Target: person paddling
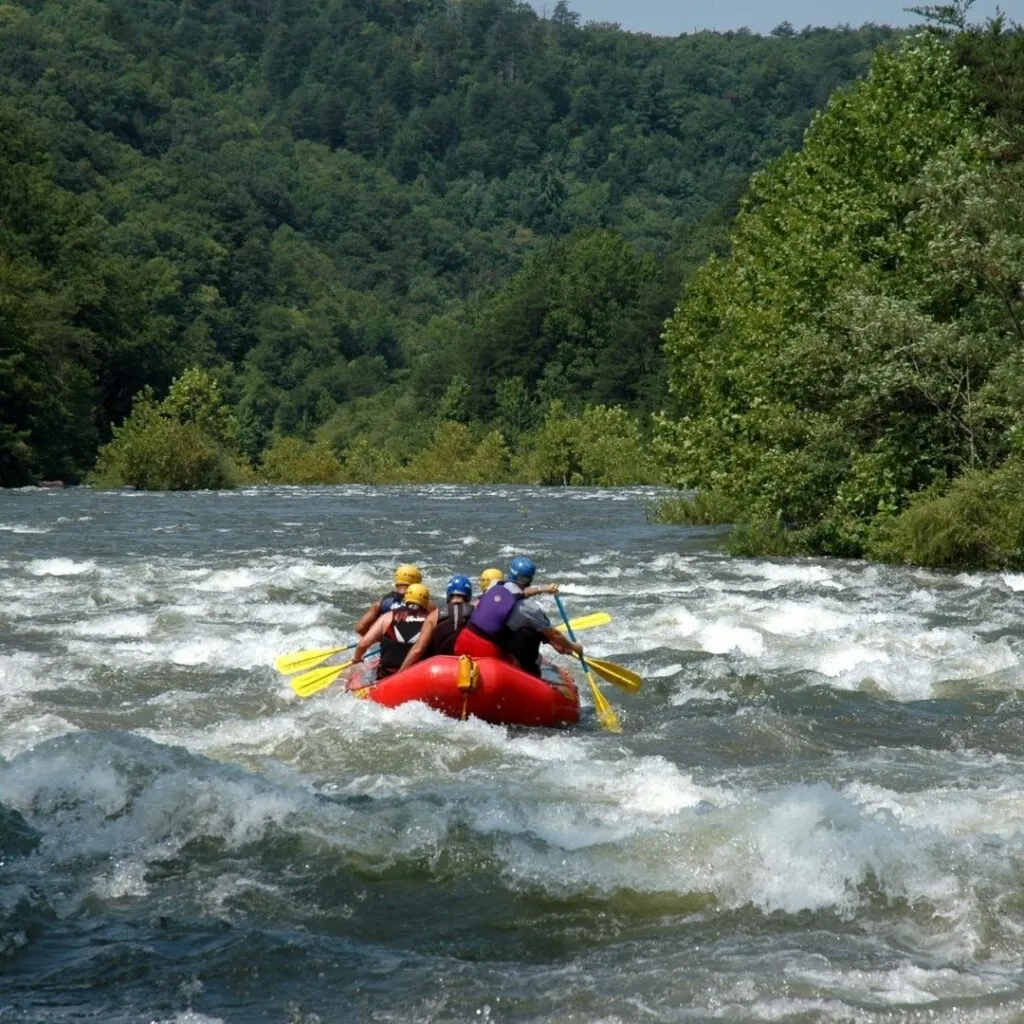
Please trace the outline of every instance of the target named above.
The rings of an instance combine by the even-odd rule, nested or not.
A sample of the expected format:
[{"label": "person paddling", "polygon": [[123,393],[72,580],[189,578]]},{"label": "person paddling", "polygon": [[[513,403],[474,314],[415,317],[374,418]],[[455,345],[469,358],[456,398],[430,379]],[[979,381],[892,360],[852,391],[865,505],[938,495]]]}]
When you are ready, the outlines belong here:
[{"label": "person paddling", "polygon": [[371,627],[382,615],[403,603],[406,590],[408,586],[422,583],[422,574],[419,568],[410,564],[402,564],[396,569],[394,577],[394,589],[380,598],[371,605],[356,624],[355,631],[357,635],[364,636]]},{"label": "person paddling", "polygon": [[455,575],[449,581],[446,588],[446,605],[438,612],[430,646],[430,655],[453,655],[457,637],[468,622],[472,609],[472,586],[468,577],[461,575]]},{"label": "person paddling", "polygon": [[[486,569],[481,573],[480,580],[481,594],[485,593],[493,584],[505,582],[505,574],[500,568],[492,567]],[[538,586],[528,586],[523,589],[523,596],[530,597],[542,594],[557,594],[559,590],[558,584],[551,583]],[[473,602],[474,608],[477,602]]]},{"label": "person paddling", "polygon": [[429,589],[419,582],[405,586],[402,603],[380,616],[358,643],[353,658],[354,665],[362,662],[366,652],[374,643],[380,642],[380,657],[376,675],[378,680],[395,674],[419,661],[429,648],[437,610],[432,610]]},{"label": "person paddling", "polygon": [[[479,599],[467,626],[458,636],[455,647],[455,654],[512,660],[512,647],[513,633],[507,624],[516,606],[524,601],[527,592],[536,593],[540,588],[530,587],[537,568],[532,560],[524,556],[518,556],[511,561],[508,581],[501,583],[495,582]],[[568,641],[555,632],[561,642],[567,645],[566,652],[582,653],[582,646]]]},{"label": "person paddling", "polygon": [[540,656],[541,643],[547,643],[560,653],[573,656],[582,656],[583,646],[570,640],[554,627],[546,613],[534,601],[524,600],[517,603],[509,616],[506,625],[509,635],[507,649],[515,663],[522,669],[530,674],[538,677],[542,677],[542,664]]}]

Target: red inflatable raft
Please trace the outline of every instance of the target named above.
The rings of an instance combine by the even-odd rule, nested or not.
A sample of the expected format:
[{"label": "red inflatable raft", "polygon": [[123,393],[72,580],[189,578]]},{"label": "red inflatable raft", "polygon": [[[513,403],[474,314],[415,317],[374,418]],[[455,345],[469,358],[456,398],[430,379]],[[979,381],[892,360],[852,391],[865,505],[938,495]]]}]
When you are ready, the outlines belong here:
[{"label": "red inflatable raft", "polygon": [[579,699],[576,684],[566,671],[550,664],[544,666],[545,678],[537,678],[506,662],[489,658],[473,659],[466,656],[435,656],[380,681],[375,680],[371,666],[360,665],[348,679],[347,689],[359,697],[391,708],[412,701],[420,701],[451,717],[463,719],[471,715],[494,724],[559,727],[575,724],[579,717]]}]

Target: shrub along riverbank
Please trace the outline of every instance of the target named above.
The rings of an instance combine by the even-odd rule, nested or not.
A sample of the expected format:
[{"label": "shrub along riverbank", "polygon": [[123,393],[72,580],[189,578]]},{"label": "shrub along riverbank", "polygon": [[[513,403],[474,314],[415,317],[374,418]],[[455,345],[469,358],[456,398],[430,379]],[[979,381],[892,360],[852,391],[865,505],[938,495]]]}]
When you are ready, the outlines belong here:
[{"label": "shrub along riverbank", "polygon": [[174,381],[165,400],[158,402],[148,389],[137,395],[131,414],[101,451],[90,482],[97,486],[176,490],[231,487],[241,483],[324,484],[346,482],[369,483],[518,483],[615,486],[657,482],[660,473],[637,421],[621,407],[589,406],[573,416],[558,400],[551,403],[537,428],[519,433],[513,449],[501,431],[438,416],[429,442],[407,459],[362,437],[340,451],[323,437],[311,442],[293,437],[279,437],[268,446],[256,466],[248,461],[239,443],[239,426],[215,378],[201,369],[193,368]]}]

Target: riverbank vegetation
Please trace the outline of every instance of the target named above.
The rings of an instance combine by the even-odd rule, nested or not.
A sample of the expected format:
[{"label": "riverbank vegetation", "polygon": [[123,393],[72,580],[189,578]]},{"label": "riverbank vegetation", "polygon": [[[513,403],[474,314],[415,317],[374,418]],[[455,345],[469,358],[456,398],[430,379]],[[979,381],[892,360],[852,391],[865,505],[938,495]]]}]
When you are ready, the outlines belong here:
[{"label": "riverbank vegetation", "polygon": [[[0,485],[82,479],[134,407],[148,420],[141,438],[196,439],[161,406],[173,381],[194,366],[212,374],[237,423],[237,451],[227,455],[248,473],[332,475],[336,458],[344,473],[455,472],[444,451],[471,465],[546,480],[624,480],[601,464],[582,419],[591,405],[618,427],[622,408],[644,433],[667,393],[659,336],[688,274],[723,243],[735,203],[752,171],[798,142],[805,127],[833,90],[864,73],[877,46],[893,46],[900,34],[885,28],[712,34],[660,39],[580,22],[563,2],[545,19],[517,0],[315,0],[277,0],[259,5],[207,0],[183,6],[166,0],[3,0],[0,4]],[[97,472],[150,481],[193,479],[187,467],[141,475],[108,451]],[[546,444],[568,416],[573,447],[553,456]],[[227,462],[194,458],[220,477]],[[633,470],[627,447],[615,461]]]},{"label": "riverbank vegetation", "polygon": [[385,445],[375,445],[362,436],[339,455],[326,441],[279,436],[265,449],[254,467],[239,446],[239,424],[214,377],[195,367],[173,382],[166,398],[158,402],[150,388],[139,393],[124,424],[114,427],[112,440],[101,448],[90,482],[99,487],[129,487],[154,490],[220,489],[243,483],[324,484],[347,482],[379,484],[408,483],[520,483],[605,486],[656,483],[659,473],[635,418],[619,406],[589,405],[576,415],[554,400],[535,429],[518,433],[513,449],[500,430],[468,425],[455,419],[439,419],[428,443],[403,462]]},{"label": "riverbank vegetation", "polygon": [[673,406],[658,422],[658,449],[675,483],[701,491],[699,500],[675,502],[675,518],[745,524],[736,541],[744,551],[864,556],[946,566],[1023,566],[1024,554],[1024,191],[1024,34],[999,22],[971,29],[963,3],[927,9],[940,30],[909,39],[897,54],[881,51],[864,81],[835,95],[808,131],[801,152],[783,156],[754,179],[735,223],[727,256],[712,258],[692,279],[665,332]]},{"label": "riverbank vegetation", "polygon": [[743,32],[658,39],[580,22],[563,1],[544,19],[518,0],[407,0],[279,0],[255,7],[210,0],[182,9],[163,0],[126,4],[89,0],[0,2],[0,486],[50,479],[162,488],[222,487],[244,482],[394,482],[677,483],[681,496],[656,513],[664,520],[738,524],[731,543],[748,553],[816,553],[956,566],[1024,566],[1024,33],[1001,19],[970,27],[968,0],[918,9],[931,31],[778,29],[766,38]]}]

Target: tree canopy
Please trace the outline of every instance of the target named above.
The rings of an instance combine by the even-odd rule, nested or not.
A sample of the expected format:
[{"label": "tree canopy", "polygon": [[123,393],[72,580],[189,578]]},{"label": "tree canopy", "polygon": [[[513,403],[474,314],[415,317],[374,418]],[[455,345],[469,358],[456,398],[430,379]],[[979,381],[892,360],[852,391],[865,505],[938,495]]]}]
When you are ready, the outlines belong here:
[{"label": "tree canopy", "polygon": [[[997,21],[990,26],[916,35],[896,54],[880,51],[868,76],[851,90],[837,93],[808,131],[801,152],[781,157],[755,177],[735,224],[728,255],[709,261],[692,280],[665,333],[674,408],[660,423],[660,446],[678,483],[703,492],[691,514],[753,524],[757,544],[778,545],[784,533],[788,549],[847,555],[872,554],[945,564],[1019,564],[1024,557],[1024,533],[997,509],[1019,502],[1024,431],[1021,352],[1024,335],[1024,151],[1021,134],[1024,34]],[[997,520],[1002,520],[999,542],[977,540]],[[986,506],[987,525],[967,505]],[[998,487],[977,476],[997,473]]]},{"label": "tree canopy", "polygon": [[[241,451],[254,463],[277,436],[330,440],[337,454],[382,432],[395,439],[395,458],[409,459],[451,414],[477,432],[536,429],[556,398],[574,413],[596,401],[643,415],[664,397],[659,328],[688,272],[718,246],[749,174],[798,142],[816,107],[866,69],[873,51],[899,35],[882,27],[781,33],[765,38],[743,32],[660,39],[580,22],[563,2],[545,19],[517,0],[200,0],[182,6],[165,0],[9,0],[0,4],[0,318],[0,485],[48,477],[78,480],[147,385],[157,398],[191,365],[212,371],[237,418]],[[461,406],[449,390],[459,375],[470,385]]]}]

